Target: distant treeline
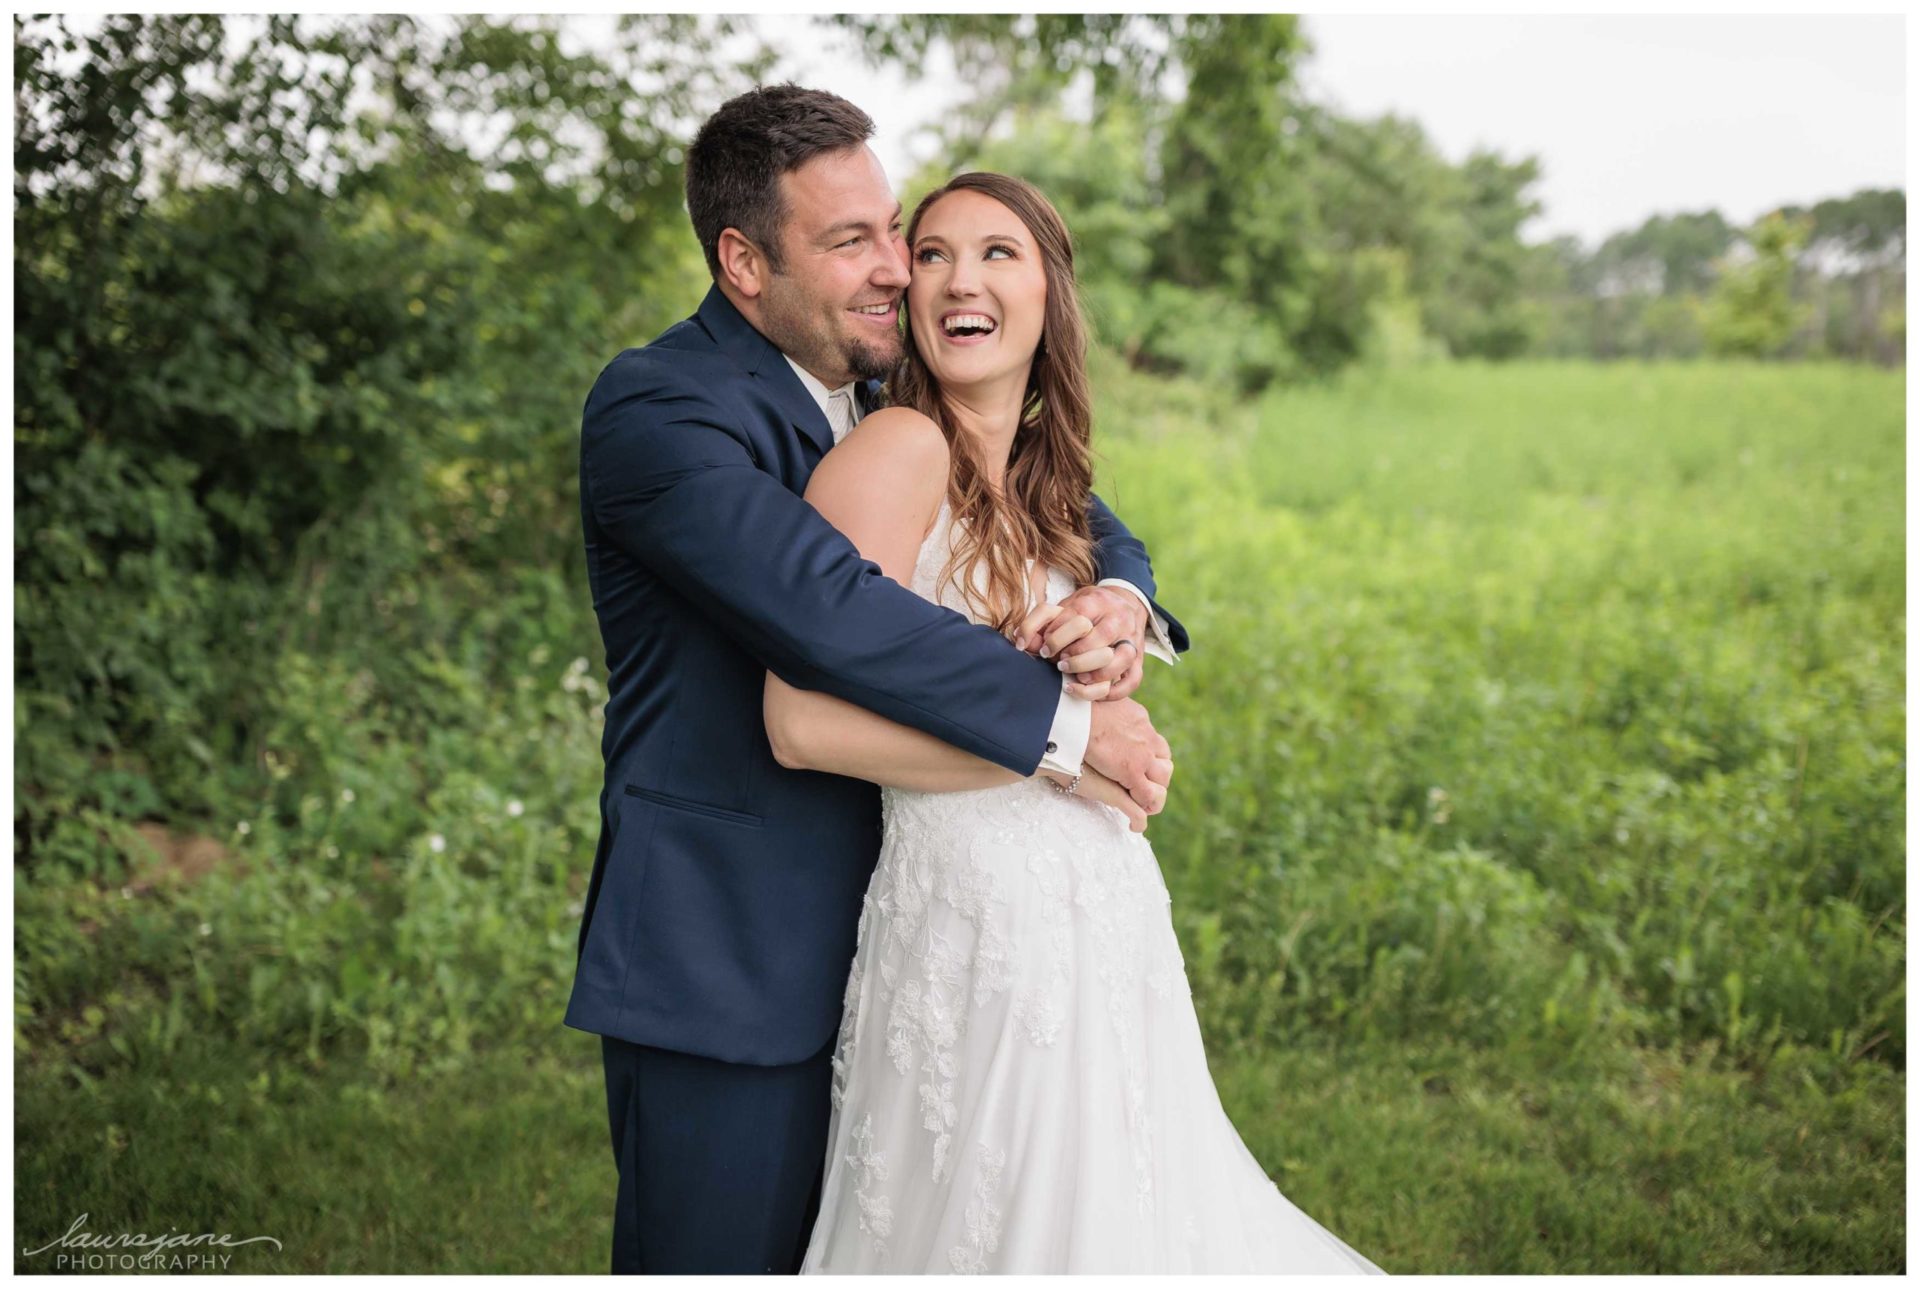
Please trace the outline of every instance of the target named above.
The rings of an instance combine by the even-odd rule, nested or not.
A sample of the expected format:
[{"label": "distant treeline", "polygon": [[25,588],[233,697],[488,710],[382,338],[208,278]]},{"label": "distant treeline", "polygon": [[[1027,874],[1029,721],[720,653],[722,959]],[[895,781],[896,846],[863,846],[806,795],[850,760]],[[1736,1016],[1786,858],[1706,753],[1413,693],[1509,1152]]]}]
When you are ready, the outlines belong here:
[{"label": "distant treeline", "polygon": [[1892,364],[1903,361],[1905,321],[1904,190],[1867,189],[1806,208],[1786,206],[1743,228],[1730,223],[1717,211],[1651,217],[1638,228],[1612,236],[1591,252],[1565,237],[1538,248],[1527,290],[1541,306],[1542,319],[1530,351],[1554,356],[1658,358],[1724,354],[1795,358],[1847,358]]},{"label": "distant treeline", "polygon": [[[846,20],[875,60],[926,66],[942,44],[978,95],[946,124],[943,154],[918,187],[968,164],[1010,170],[1036,180],[1063,208],[1082,245],[1081,267],[1102,335],[1139,365],[1223,378],[1246,389],[1333,370],[1359,358],[1479,357],[1691,358],[1699,355],[1901,361],[1904,353],[1904,192],[1878,189],[1773,213],[1743,228],[1712,212],[1657,217],[1588,251],[1571,237],[1529,246],[1519,230],[1542,209],[1533,194],[1540,163],[1477,150],[1457,165],[1442,157],[1417,123],[1394,115],[1356,120],[1310,100],[1295,74],[1311,47],[1291,15],[1216,16],[1037,15],[1024,18],[904,15]],[[1091,111],[1061,112],[1062,98],[1091,101]]]}]

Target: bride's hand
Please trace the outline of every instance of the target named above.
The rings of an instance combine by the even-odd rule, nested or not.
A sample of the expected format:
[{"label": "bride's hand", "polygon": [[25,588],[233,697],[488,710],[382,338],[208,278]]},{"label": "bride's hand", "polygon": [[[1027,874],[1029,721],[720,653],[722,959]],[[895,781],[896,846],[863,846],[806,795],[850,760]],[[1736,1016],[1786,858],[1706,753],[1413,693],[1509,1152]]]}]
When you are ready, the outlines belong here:
[{"label": "bride's hand", "polygon": [[1029,610],[1026,615],[1009,633],[1014,644],[1024,651],[1037,656],[1043,640],[1044,629],[1059,616],[1062,611],[1060,604],[1042,603]]},{"label": "bride's hand", "polygon": [[1113,701],[1133,695],[1142,681],[1144,638],[1152,621],[1141,597],[1106,585],[1082,586],[1063,598],[1059,605],[1034,610],[1021,625],[1017,641],[1030,650],[1037,644],[1039,656],[1055,658],[1067,678],[1069,695],[1095,700]]},{"label": "bride's hand", "polygon": [[[1068,682],[1068,692],[1073,696],[1097,701],[1110,696],[1111,681],[1087,684],[1077,681],[1076,674],[1107,666],[1113,659],[1113,649],[1105,647],[1071,656],[1064,656],[1069,646],[1093,629],[1093,623],[1082,615],[1071,613],[1058,604],[1041,604],[1030,611],[1013,630],[1012,639],[1017,646],[1035,656],[1048,657],[1058,656]],[[1061,622],[1063,613],[1070,620]]]},{"label": "bride's hand", "polygon": [[[1090,768],[1083,767],[1079,784],[1072,795],[1119,809],[1128,817],[1130,830],[1136,833],[1144,832],[1147,826],[1148,814],[1119,783]],[[1070,781],[1071,777],[1052,770],[1040,770],[1039,774],[1050,779],[1062,788]]]}]

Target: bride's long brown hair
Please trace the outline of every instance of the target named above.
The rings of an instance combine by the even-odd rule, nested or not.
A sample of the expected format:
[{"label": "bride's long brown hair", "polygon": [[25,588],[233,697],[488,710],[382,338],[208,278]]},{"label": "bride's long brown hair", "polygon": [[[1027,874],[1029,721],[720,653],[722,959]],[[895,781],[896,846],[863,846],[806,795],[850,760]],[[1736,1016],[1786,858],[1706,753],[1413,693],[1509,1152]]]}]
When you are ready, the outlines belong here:
[{"label": "bride's long brown hair", "polygon": [[[946,495],[956,521],[952,553],[938,584],[953,576],[971,606],[1003,632],[1012,629],[1025,614],[1030,592],[1023,560],[1031,556],[1068,574],[1077,586],[1092,583],[1095,569],[1088,513],[1093,471],[1090,451],[1091,401],[1085,366],[1086,328],[1078,303],[1071,238],[1059,213],[1034,186],[1018,178],[991,172],[969,172],[958,176],[918,202],[905,235],[910,249],[924,215],[943,197],[960,190],[976,191],[1002,204],[1021,220],[1037,243],[1047,285],[1043,324],[1001,490],[991,487],[979,445],[957,426],[935,378],[916,349],[909,319],[903,359],[887,385],[891,402],[918,410],[941,427],[953,460]],[[985,563],[987,573],[984,602],[974,586],[977,565]]]}]

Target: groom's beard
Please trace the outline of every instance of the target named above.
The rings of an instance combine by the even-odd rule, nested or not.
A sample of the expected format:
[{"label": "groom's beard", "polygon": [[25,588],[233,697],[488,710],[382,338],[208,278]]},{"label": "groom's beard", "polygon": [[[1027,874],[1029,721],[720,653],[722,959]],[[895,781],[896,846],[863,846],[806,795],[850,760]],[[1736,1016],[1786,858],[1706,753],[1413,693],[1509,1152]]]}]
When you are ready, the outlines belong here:
[{"label": "groom's beard", "polygon": [[892,372],[902,352],[900,344],[896,343],[884,351],[874,346],[855,340],[849,339],[847,355],[849,366],[857,380],[885,379]]},{"label": "groom's beard", "polygon": [[[831,387],[845,382],[844,378],[863,380],[883,379],[891,373],[903,352],[896,332],[889,342],[876,342],[841,331],[837,308],[832,316],[808,310],[804,301],[791,301],[790,293],[777,287],[766,294],[761,321],[766,336],[783,353]],[[830,374],[844,379],[829,379]]]}]

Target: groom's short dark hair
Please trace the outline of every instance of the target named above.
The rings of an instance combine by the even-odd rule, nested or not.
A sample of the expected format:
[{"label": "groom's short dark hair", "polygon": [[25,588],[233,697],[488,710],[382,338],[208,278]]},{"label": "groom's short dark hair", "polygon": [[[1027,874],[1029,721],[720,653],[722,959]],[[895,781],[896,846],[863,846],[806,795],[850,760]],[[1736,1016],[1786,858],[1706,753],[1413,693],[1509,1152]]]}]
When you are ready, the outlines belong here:
[{"label": "groom's short dark hair", "polygon": [[788,83],[757,87],[726,102],[700,127],[686,155],[685,175],[688,210],[712,277],[720,279],[717,246],[722,231],[735,227],[764,251],[774,272],[783,270],[780,230],[788,214],[778,179],[819,154],[861,145],[874,134],[874,123],[864,111],[837,95]]}]

